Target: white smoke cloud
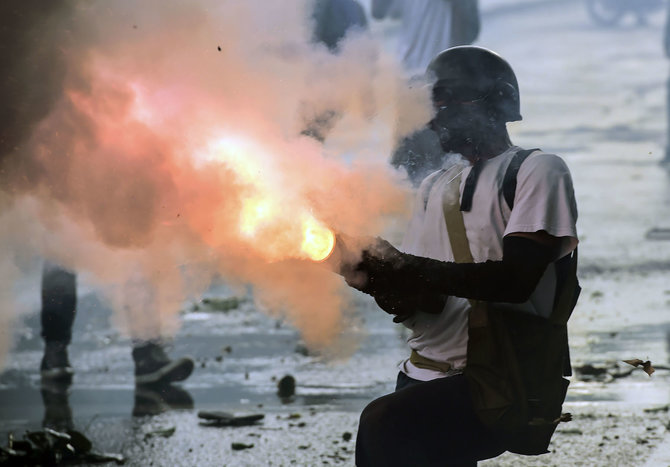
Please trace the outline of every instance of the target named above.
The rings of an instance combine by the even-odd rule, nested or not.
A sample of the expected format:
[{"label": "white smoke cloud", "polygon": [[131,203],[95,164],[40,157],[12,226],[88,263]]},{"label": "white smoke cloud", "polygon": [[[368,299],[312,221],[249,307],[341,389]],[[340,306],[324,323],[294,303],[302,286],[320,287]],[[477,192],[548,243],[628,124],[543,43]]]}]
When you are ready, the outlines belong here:
[{"label": "white smoke cloud", "polygon": [[[0,116],[0,122],[8,122],[0,136],[1,273],[6,280],[0,291],[1,356],[9,346],[9,326],[16,308],[15,279],[21,275],[21,262],[41,256],[93,277],[136,338],[173,333],[179,324],[175,316],[185,298],[199,295],[217,275],[234,285],[253,284],[256,296],[272,311],[286,314],[312,346],[331,345],[341,329],[346,300],[341,279],[325,268],[304,260],[277,260],[275,251],[290,243],[298,216],[306,213],[333,229],[356,235],[375,235],[407,211],[408,189],[387,162],[397,138],[422,124],[429,116],[428,95],[420,88],[409,89],[399,66],[370,35],[359,32],[347,36],[336,55],[321,45],[311,43],[310,1],[127,1],[62,3],[49,9],[36,5],[20,8],[10,1],[5,7],[15,49],[2,52],[14,57],[5,80],[10,114]],[[245,235],[240,222],[245,209],[255,199],[272,200],[272,213]],[[324,144],[300,133],[314,129],[327,135]]]}]

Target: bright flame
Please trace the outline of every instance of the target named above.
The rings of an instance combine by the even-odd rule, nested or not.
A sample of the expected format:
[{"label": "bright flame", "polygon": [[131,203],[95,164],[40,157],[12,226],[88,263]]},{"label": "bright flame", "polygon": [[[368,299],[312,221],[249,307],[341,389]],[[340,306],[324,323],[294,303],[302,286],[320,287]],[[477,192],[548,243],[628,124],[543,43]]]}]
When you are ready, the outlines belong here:
[{"label": "bright flame", "polygon": [[308,205],[293,193],[288,192],[280,177],[276,177],[271,163],[272,159],[260,145],[234,137],[216,139],[201,156],[207,159],[215,159],[223,162],[235,172],[238,178],[245,186],[242,195],[238,229],[243,237],[249,240],[250,246],[268,261],[276,261],[288,258],[306,258],[316,261],[323,261],[330,255],[335,245],[335,235],[330,229],[312,215]]},{"label": "bright flame", "polygon": [[253,237],[258,228],[262,223],[271,218],[272,214],[272,207],[270,200],[258,197],[254,198],[248,198],[243,201],[242,209],[240,219],[240,231],[247,237]]},{"label": "bright flame", "polygon": [[303,238],[301,250],[311,259],[315,261],[323,261],[330,255],[334,248],[335,244],[335,237],[333,232],[328,228],[312,217],[303,222]]}]

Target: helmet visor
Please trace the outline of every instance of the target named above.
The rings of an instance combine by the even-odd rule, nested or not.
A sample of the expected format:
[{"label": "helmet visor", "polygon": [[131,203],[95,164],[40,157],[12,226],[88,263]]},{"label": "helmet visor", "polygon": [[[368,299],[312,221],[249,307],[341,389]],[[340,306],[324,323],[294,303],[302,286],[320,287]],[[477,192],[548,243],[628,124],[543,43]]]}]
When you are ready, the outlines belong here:
[{"label": "helmet visor", "polygon": [[485,100],[488,96],[489,90],[478,89],[455,82],[450,82],[447,80],[441,80],[434,85],[432,91],[432,100],[433,104],[436,109],[443,107],[469,103],[474,103]]}]

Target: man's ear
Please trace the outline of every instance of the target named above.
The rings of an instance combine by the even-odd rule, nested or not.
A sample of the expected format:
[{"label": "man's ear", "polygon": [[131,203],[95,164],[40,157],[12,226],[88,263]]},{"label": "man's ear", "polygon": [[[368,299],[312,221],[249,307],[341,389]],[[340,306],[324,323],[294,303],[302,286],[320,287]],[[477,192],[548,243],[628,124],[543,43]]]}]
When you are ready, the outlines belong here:
[{"label": "man's ear", "polygon": [[486,99],[489,111],[495,114],[493,117],[497,120],[501,120],[505,115],[509,115],[513,110],[505,107],[510,107],[512,102],[518,102],[519,98],[517,90],[514,86],[507,82],[501,81],[497,81],[494,86],[491,92]]}]

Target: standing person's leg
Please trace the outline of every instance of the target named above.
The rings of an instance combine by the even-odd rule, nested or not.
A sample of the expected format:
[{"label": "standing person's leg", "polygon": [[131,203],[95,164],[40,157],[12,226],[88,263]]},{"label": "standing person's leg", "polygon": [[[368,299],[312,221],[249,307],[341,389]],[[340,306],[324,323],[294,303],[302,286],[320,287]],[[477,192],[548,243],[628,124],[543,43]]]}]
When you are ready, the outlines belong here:
[{"label": "standing person's leg", "polygon": [[124,308],[128,314],[129,332],[133,340],[132,356],[135,364],[135,381],[137,385],[165,384],[183,380],[189,377],[194,368],[194,361],[188,357],[182,357],[172,361],[165,352],[165,328],[171,328],[163,323],[164,318],[160,314],[161,301],[156,298],[154,288],[138,269],[128,279],[123,288]]},{"label": "standing person's leg", "polygon": [[71,340],[71,333],[76,311],[76,274],[50,263],[45,263],[42,271],[41,292],[42,303],[41,314],[41,334],[45,342],[45,350],[40,369],[42,378],[49,379],[70,379],[73,372],[69,362],[67,348]]},{"label": "standing person's leg", "polygon": [[497,456],[505,451],[494,436],[478,419],[473,410],[465,377],[459,375],[416,384],[410,384],[394,393],[382,397],[369,404],[361,414],[356,446],[356,463],[357,467],[374,466],[406,466],[410,465],[433,466],[475,466],[478,460]]},{"label": "standing person's leg", "polygon": [[670,166],[670,76],[666,81],[666,144],[665,157],[661,162]]},{"label": "standing person's leg", "polygon": [[43,427],[65,432],[74,429],[73,415],[71,407],[69,403],[70,389],[70,382],[65,380],[47,379],[41,380],[40,392],[44,406],[44,417],[42,423]]}]

